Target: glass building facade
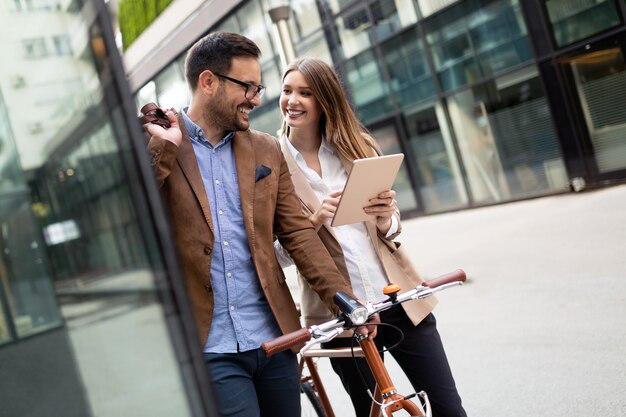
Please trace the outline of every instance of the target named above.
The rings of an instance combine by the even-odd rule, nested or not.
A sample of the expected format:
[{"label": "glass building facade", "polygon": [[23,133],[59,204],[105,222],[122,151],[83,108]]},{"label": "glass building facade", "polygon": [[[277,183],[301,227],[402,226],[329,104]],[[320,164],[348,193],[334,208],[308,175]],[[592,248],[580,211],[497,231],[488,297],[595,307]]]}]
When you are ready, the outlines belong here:
[{"label": "glass building facade", "polygon": [[[280,125],[278,100],[285,55],[268,11],[277,4],[273,0],[173,1],[147,32],[119,56],[109,8],[114,2],[74,0],[14,0],[0,4],[0,35],[4,41],[0,82],[0,416],[217,416],[209,380],[201,357],[165,213],[146,155],[136,112],[141,105],[154,100],[164,107],[184,107],[191,99],[182,73],[186,49],[203,34],[216,30],[238,31],[254,40],[261,47],[263,82],[268,87],[261,106],[251,113],[252,127],[275,135]],[[322,58],[335,66],[356,112],[386,154],[402,152],[406,157],[394,187],[405,218],[609,185],[626,180],[626,2],[614,0],[291,0],[287,26],[296,55]],[[153,49],[145,46],[158,33]]]},{"label": "glass building facade", "polygon": [[0,35],[5,43],[0,79],[0,416],[39,416],[194,416],[217,415],[207,374],[198,350],[184,290],[175,288],[180,279],[174,249],[149,163],[146,159],[142,134],[114,38],[110,12],[103,1],[32,1],[16,0],[0,5]]},{"label": "glass building facade", "polygon": [[[623,139],[624,115],[619,97],[623,97],[624,3],[619,1],[499,0],[367,0],[290,0],[291,15],[287,21],[296,56],[317,56],[335,65],[356,111],[386,153],[401,152],[407,156],[394,188],[405,217],[505,202],[604,185],[626,179],[626,153]],[[269,90],[261,106],[252,113],[252,127],[275,135],[281,122],[277,101],[280,92],[281,50],[268,12],[275,2],[263,0],[244,0],[201,33],[217,30],[237,31],[256,41],[263,53],[263,80]],[[154,100],[167,107],[189,101],[188,93],[177,95],[178,100],[169,100],[170,91],[183,91],[182,65],[185,48],[155,76],[137,86],[137,105]]]}]

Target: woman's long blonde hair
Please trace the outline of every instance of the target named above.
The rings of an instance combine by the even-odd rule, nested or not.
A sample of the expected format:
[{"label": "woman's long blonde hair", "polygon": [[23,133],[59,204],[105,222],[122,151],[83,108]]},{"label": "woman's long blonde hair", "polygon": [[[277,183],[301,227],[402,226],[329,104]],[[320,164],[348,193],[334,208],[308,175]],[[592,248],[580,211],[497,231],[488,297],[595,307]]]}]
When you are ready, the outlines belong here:
[{"label": "woman's long blonde hair", "polygon": [[[320,120],[320,130],[325,136],[326,140],[336,148],[340,155],[348,160],[360,159],[372,156],[372,149],[380,155],[380,150],[373,138],[361,124],[349,104],[344,91],[337,75],[331,66],[322,60],[313,58],[300,58],[288,65],[283,74],[282,81],[291,71],[299,71],[304,77],[321,107],[322,113]],[[290,129],[284,119],[281,128],[281,134],[288,137]]]}]

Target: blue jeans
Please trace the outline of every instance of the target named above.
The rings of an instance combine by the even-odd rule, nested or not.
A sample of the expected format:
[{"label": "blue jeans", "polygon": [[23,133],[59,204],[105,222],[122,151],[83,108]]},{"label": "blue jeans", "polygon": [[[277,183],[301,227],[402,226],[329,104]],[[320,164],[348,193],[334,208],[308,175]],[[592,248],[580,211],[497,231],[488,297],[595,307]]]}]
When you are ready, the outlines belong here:
[{"label": "blue jeans", "polygon": [[263,350],[259,349],[245,352],[220,354],[216,353],[204,353],[204,358],[208,368],[223,417],[300,417],[300,374],[295,354],[290,351],[281,352],[269,358],[265,357]]}]

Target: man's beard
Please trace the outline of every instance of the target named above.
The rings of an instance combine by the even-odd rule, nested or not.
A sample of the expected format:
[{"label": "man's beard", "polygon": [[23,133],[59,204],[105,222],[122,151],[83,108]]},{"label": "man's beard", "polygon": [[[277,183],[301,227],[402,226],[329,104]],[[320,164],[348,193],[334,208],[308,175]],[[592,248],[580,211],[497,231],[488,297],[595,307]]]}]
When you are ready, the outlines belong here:
[{"label": "man's beard", "polygon": [[245,121],[241,121],[239,117],[238,118],[239,107],[246,106],[243,103],[232,109],[230,104],[222,96],[213,100],[203,109],[203,118],[208,125],[218,127],[228,131],[244,131],[249,129],[249,123]]}]

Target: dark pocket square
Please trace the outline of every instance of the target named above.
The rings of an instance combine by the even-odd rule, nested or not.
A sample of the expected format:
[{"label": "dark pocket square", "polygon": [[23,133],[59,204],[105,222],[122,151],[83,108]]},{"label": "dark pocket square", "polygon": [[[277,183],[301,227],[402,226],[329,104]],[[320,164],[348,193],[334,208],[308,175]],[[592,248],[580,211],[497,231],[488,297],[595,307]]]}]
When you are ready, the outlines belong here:
[{"label": "dark pocket square", "polygon": [[255,183],[266,177],[271,173],[271,169],[268,167],[262,164],[261,164],[256,167],[255,179]]}]

